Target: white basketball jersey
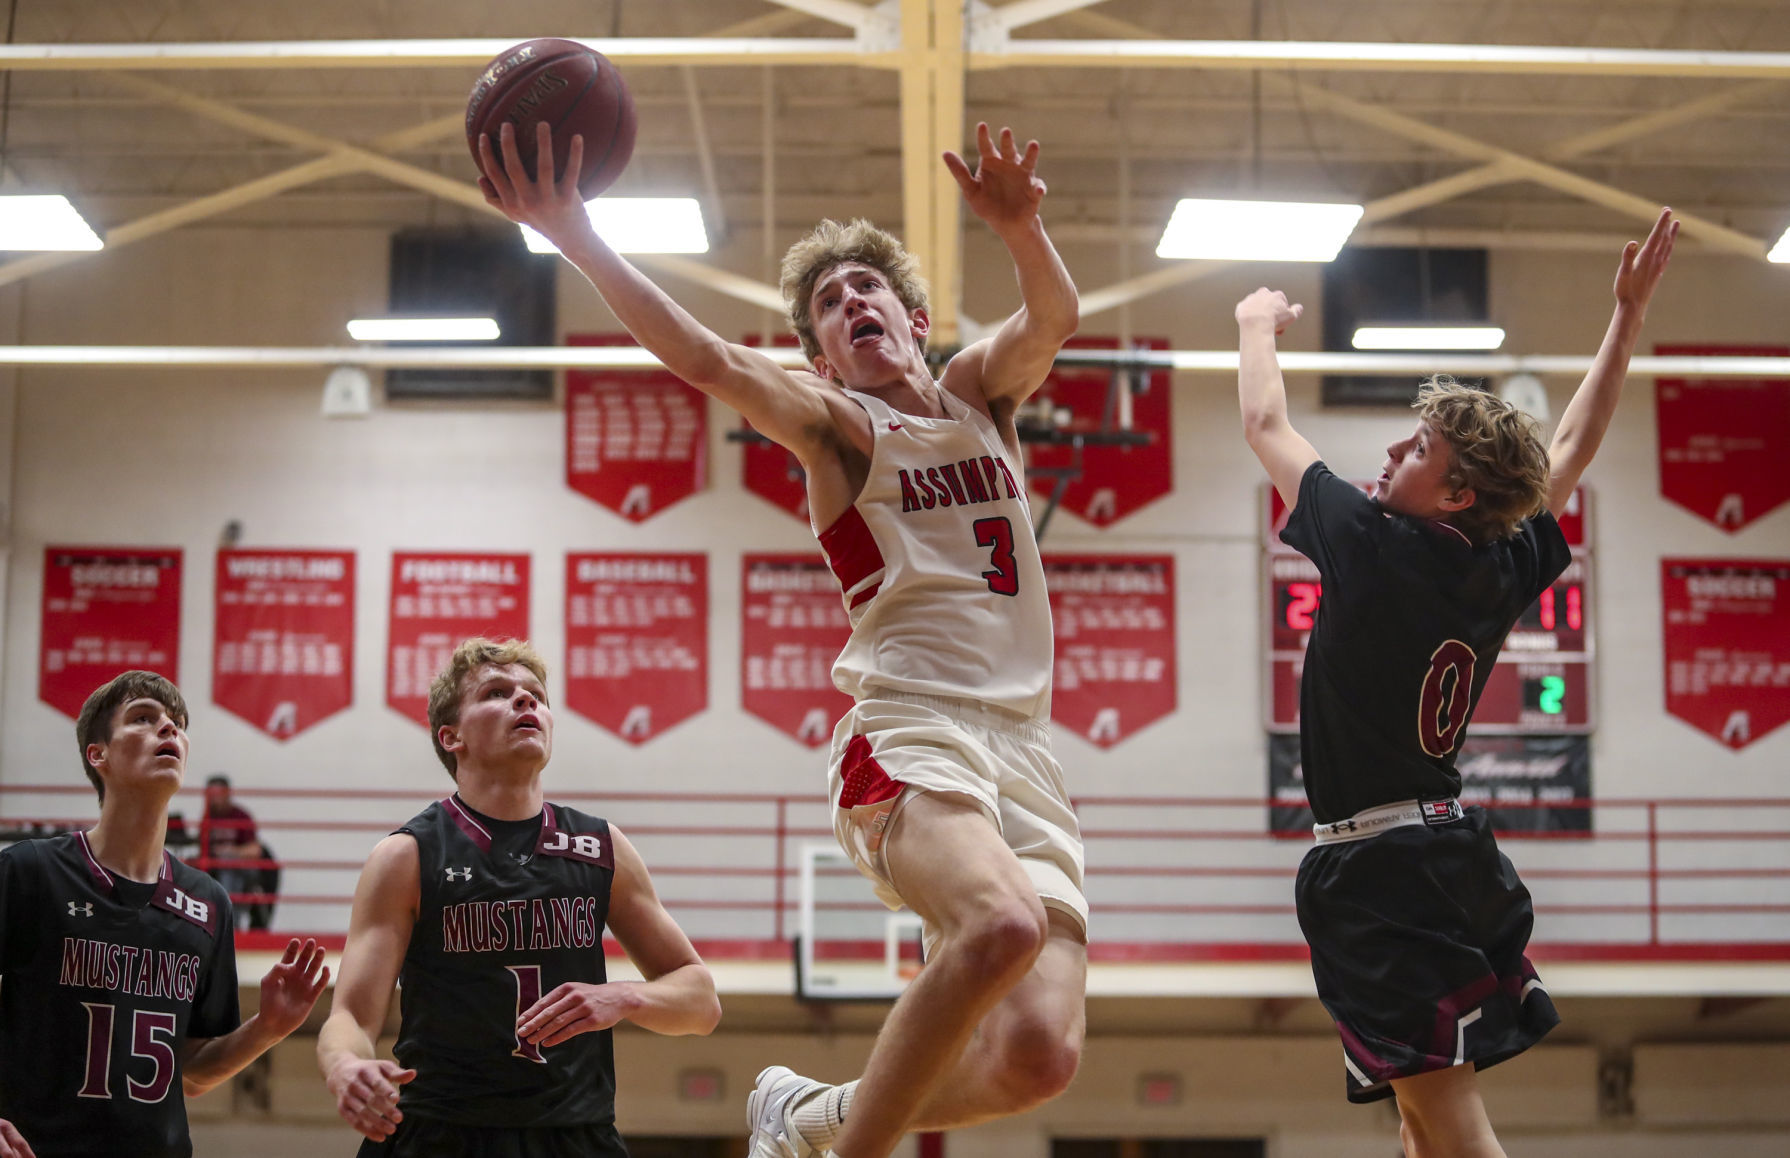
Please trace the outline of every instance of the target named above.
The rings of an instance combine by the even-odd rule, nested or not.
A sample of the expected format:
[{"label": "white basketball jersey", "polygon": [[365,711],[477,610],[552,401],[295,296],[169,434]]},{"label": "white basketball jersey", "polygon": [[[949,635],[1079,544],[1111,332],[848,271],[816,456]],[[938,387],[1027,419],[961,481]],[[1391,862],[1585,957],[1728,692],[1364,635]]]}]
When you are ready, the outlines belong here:
[{"label": "white basketball jersey", "polygon": [[997,430],[988,417],[942,390],[946,418],[930,419],[897,412],[872,395],[846,390],[869,414],[874,438],[869,474],[856,503],[818,537],[843,591],[853,633],[832,670],[836,687],[857,699],[868,698],[876,688],[981,701],[1039,720],[1048,719],[1053,657],[1051,615],[1020,464],[1009,462]]}]

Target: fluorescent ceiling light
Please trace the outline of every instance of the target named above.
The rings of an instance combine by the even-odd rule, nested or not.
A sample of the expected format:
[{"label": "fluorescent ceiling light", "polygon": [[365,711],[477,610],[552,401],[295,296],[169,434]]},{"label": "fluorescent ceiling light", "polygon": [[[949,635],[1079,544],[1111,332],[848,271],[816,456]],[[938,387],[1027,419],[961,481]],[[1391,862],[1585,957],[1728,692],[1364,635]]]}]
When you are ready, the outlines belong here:
[{"label": "fluorescent ceiling light", "polygon": [[1354,348],[1360,350],[1494,350],[1500,347],[1505,337],[1505,330],[1493,326],[1436,325],[1401,325],[1364,326],[1357,329],[1352,340]]},{"label": "fluorescent ceiling light", "polygon": [[1767,260],[1774,263],[1790,264],[1790,227],[1785,232],[1779,239],[1767,255]]},{"label": "fluorescent ceiling light", "polygon": [[495,319],[487,317],[469,317],[417,318],[357,318],[348,322],[349,335],[356,341],[487,341],[496,339],[501,335]]},{"label": "fluorescent ceiling light", "polygon": [[0,251],[96,251],[103,248],[103,242],[63,195],[0,195]]},{"label": "fluorescent ceiling light", "polygon": [[1177,203],[1156,250],[1158,257],[1188,259],[1327,262],[1333,260],[1363,214],[1363,206],[1319,203],[1197,199],[1182,199]]},{"label": "fluorescent ceiling light", "polygon": [[[586,202],[586,209],[595,230],[603,240],[619,253],[705,253],[709,248],[699,202],[692,198],[602,197]],[[538,232],[525,225],[521,229],[529,249],[537,253],[558,253],[557,248]]]}]

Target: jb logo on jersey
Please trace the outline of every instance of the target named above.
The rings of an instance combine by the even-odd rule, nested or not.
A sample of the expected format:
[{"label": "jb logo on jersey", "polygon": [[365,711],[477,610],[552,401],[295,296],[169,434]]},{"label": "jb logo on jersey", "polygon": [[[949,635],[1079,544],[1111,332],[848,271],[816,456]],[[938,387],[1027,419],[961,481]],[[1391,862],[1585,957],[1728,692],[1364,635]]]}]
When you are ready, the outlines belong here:
[{"label": "jb logo on jersey", "polygon": [[175,914],[204,929],[209,933],[216,933],[216,910],[212,904],[187,894],[165,877],[160,884],[151,904]]},{"label": "jb logo on jersey", "polygon": [[544,827],[536,850],[539,855],[567,858],[606,867],[613,867],[613,852],[607,849],[604,842],[598,835],[589,833],[570,833],[554,828]]}]

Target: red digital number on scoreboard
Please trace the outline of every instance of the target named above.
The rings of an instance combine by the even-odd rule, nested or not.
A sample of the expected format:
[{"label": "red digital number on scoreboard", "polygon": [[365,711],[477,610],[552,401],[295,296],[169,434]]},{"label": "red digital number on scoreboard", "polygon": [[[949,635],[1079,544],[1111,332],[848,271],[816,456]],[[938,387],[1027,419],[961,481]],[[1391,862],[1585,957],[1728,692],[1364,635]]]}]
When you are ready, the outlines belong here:
[{"label": "red digital number on scoreboard", "polygon": [[[1590,626],[1591,591],[1589,558],[1577,555],[1556,582],[1524,612],[1508,636],[1476,705],[1471,728],[1480,733],[1569,733],[1589,731],[1592,724],[1590,678],[1592,654]],[[1307,641],[1320,608],[1324,589],[1316,567],[1301,555],[1271,555],[1267,560],[1269,628],[1268,729],[1275,731],[1296,731],[1299,723],[1299,684]]]}]

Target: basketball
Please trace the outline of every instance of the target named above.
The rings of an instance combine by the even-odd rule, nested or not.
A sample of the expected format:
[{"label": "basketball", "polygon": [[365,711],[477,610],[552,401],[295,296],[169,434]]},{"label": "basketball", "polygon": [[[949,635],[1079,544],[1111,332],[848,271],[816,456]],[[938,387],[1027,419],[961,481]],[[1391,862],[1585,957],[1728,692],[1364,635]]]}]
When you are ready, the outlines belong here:
[{"label": "basketball", "polygon": [[632,95],[612,63],[605,56],[576,42],[552,37],[527,41],[503,52],[482,70],[470,94],[466,116],[467,142],[477,164],[479,160],[479,138],[489,132],[495,152],[500,147],[499,131],[505,122],[512,123],[521,159],[531,177],[536,173],[536,124],[545,121],[553,131],[554,173],[564,175],[573,134],[583,136],[584,154],[577,187],[587,200],[609,188],[628,163],[635,142],[636,118]]}]

